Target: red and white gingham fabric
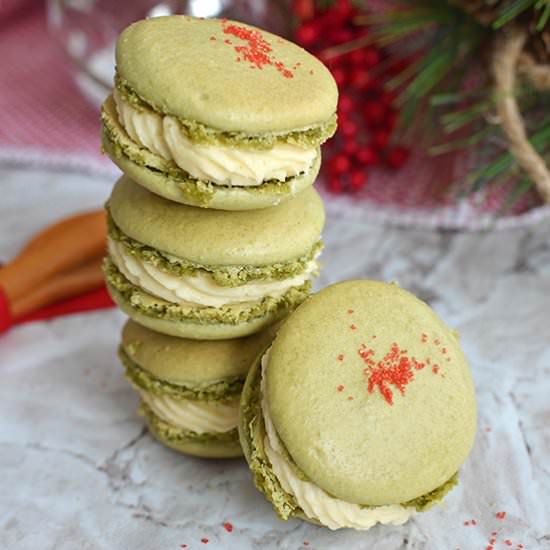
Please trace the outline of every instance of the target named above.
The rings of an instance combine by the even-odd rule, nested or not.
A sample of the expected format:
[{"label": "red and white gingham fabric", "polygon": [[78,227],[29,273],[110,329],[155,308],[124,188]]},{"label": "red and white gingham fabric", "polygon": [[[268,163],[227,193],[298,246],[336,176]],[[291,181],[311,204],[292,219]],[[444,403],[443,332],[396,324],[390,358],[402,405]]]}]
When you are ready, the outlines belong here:
[{"label": "red and white gingham fabric", "polygon": [[[60,48],[48,33],[44,3],[40,0],[2,0],[0,9],[0,164],[38,165],[47,168],[87,171],[114,179],[118,171],[100,152],[100,132],[99,115],[80,94],[69,73],[68,62]],[[464,158],[434,159],[416,151],[402,170],[395,172],[381,169],[370,173],[369,184],[362,194],[354,197],[325,195],[327,209],[331,214],[358,217],[404,225],[472,229],[508,227],[537,222],[550,216],[550,207],[541,207],[533,193],[523,199],[510,216],[494,217],[502,202],[503,190],[460,201],[449,201],[447,190],[440,182],[460,178],[464,173]]]}]

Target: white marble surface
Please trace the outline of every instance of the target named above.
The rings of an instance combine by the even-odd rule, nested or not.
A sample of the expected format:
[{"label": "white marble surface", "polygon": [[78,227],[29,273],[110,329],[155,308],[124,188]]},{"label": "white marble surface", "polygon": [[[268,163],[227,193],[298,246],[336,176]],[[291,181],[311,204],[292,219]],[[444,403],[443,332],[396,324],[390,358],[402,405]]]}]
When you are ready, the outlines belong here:
[{"label": "white marble surface", "polygon": [[[479,403],[479,429],[474,449],[463,470],[461,486],[448,497],[446,505],[420,515],[402,527],[377,527],[368,532],[332,532],[297,521],[281,522],[253,486],[243,461],[213,462],[183,457],[154,443],[134,413],[137,399],[123,378],[115,353],[122,315],[114,311],[75,316],[22,326],[0,337],[0,549],[39,550],[91,549],[176,550],[186,543],[190,549],[249,548],[485,550],[493,531],[497,531],[495,550],[524,546],[525,550],[550,549],[550,220],[535,228],[486,233],[460,234],[372,225],[368,220],[328,219],[322,285],[344,278],[365,277],[395,280],[431,303],[447,323],[459,329],[473,370]],[[72,210],[99,206],[107,196],[110,182],[72,174],[3,169],[0,173],[0,261],[8,260],[37,228]],[[221,524],[231,522],[235,529],[228,534]],[[505,511],[507,516],[500,521],[495,514]],[[474,518],[477,525],[463,525]]]}]

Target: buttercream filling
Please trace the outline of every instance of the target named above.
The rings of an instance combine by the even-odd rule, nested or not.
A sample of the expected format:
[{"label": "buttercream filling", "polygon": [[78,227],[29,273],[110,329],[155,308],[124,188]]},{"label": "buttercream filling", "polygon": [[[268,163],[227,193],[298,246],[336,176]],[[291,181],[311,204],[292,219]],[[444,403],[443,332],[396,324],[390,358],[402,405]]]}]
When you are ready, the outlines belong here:
[{"label": "buttercream filling", "polygon": [[264,355],[261,362],[262,370],[260,390],[261,394],[261,407],[266,433],[264,440],[264,449],[273,471],[283,489],[295,498],[298,505],[303,511],[307,517],[319,522],[333,530],[341,528],[352,528],[360,530],[366,530],[378,523],[396,525],[400,525],[406,522],[415,512],[415,508],[398,505],[387,505],[371,507],[363,507],[355,503],[350,503],[333,497],[311,482],[300,479],[294,472],[285,455],[283,447],[275,429],[270,415],[265,388],[265,370],[269,360],[269,349]]},{"label": "buttercream filling", "polygon": [[200,273],[178,276],[162,271],[158,268],[129,253],[122,243],[108,237],[107,241],[108,251],[112,261],[123,275],[133,284],[153,295],[172,303],[183,304],[191,304],[214,307],[221,307],[228,304],[235,304],[252,302],[260,300],[268,296],[278,298],[282,296],[293,287],[298,287],[304,284],[319,268],[315,259],[308,262],[304,270],[296,276],[281,280],[270,280],[250,281],[240,286],[232,287],[218,285],[208,273]]},{"label": "buttercream filling", "polygon": [[185,399],[180,400],[170,396],[159,396],[142,390],[140,393],[143,400],[158,417],[173,426],[200,434],[207,433],[221,433],[228,432],[236,428],[238,423],[239,399],[223,403],[212,401],[196,401]]},{"label": "buttercream filling", "polygon": [[138,110],[123,99],[120,93],[115,88],[113,95],[117,110],[119,121],[131,138],[140,145],[167,160],[172,160],[178,166],[196,179],[221,185],[238,186],[258,186],[269,180],[284,181],[299,174],[306,173],[310,170],[317,155],[317,150],[314,146],[306,148],[287,143],[277,143],[268,150],[260,150],[223,146],[217,146],[195,143],[186,136],[176,118],[166,115],[161,115],[151,110]]}]

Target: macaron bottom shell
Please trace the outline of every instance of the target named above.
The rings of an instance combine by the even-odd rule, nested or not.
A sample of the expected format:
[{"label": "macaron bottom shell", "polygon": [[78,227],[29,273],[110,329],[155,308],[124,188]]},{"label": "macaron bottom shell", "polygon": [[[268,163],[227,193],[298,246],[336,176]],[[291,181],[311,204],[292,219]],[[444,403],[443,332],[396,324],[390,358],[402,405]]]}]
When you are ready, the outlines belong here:
[{"label": "macaron bottom shell", "polygon": [[103,149],[114,163],[126,174],[137,183],[154,193],[172,201],[199,207],[224,210],[248,210],[272,207],[290,198],[313,184],[319,172],[321,161],[320,151],[309,172],[294,177],[284,182],[266,182],[258,186],[248,187],[224,186],[196,180],[177,167],[172,166],[169,162],[141,147],[130,138],[118,121],[113,100],[109,97],[103,106],[102,115],[103,121],[102,144]]},{"label": "macaron bottom shell", "polygon": [[142,402],[139,412],[144,418],[147,426],[151,434],[162,444],[181,453],[202,458],[236,458],[242,456],[242,451],[237,432],[235,429],[223,434],[197,434],[183,430],[169,424],[161,419],[151,411],[149,407]]},{"label": "macaron bottom shell", "polygon": [[[298,288],[293,288],[278,300],[268,298],[261,302],[248,313],[242,315],[238,318],[224,318],[220,309],[214,308],[202,308],[202,313],[206,309],[211,310],[212,317],[207,320],[200,317],[200,308],[190,312],[194,315],[178,316],[172,312],[168,315],[163,312],[162,301],[142,291],[127,281],[113,265],[107,262],[106,271],[106,279],[108,291],[118,307],[134,321],[154,331],[173,336],[203,340],[214,340],[243,337],[258,332],[280,320],[304,301],[308,295],[311,284],[309,282]],[[149,301],[149,305],[142,303],[143,296]],[[171,309],[177,309],[177,304],[168,304]],[[216,318],[216,311],[221,314]]]},{"label": "macaron bottom shell", "polygon": [[[316,518],[307,516],[298,503],[295,496],[286,492],[273,471],[264,449],[264,439],[266,435],[261,404],[261,396],[260,385],[262,373],[261,365],[262,353],[258,357],[249,371],[241,396],[239,423],[239,437],[245,458],[252,473],[255,485],[271,503],[277,515],[283,520],[299,518],[316,525],[324,525]],[[458,483],[458,472],[448,480],[427,495],[422,495],[411,501],[401,504],[405,507],[415,507],[417,512],[423,512],[428,510],[443,499]],[[299,477],[306,476],[295,467]]]}]

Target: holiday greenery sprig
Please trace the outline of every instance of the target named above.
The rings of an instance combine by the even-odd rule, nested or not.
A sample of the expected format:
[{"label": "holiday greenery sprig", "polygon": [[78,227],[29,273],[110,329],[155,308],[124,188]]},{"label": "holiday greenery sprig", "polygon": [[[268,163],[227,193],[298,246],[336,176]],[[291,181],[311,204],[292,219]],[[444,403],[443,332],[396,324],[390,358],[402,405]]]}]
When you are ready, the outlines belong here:
[{"label": "holiday greenery sprig", "polygon": [[371,33],[382,46],[405,42],[412,63],[386,85],[398,92],[397,102],[401,107],[402,127],[411,129],[417,140],[420,126],[423,135],[431,137],[430,151],[438,154],[461,148],[473,148],[489,160],[479,164],[468,177],[467,191],[477,191],[487,183],[500,184],[515,176],[517,183],[508,201],[515,200],[534,185],[542,198],[550,203],[550,175],[547,165],[550,155],[550,117],[546,116],[549,98],[546,92],[550,87],[550,0],[402,0],[389,2],[390,7],[381,14],[362,17],[360,22],[371,25]]}]

